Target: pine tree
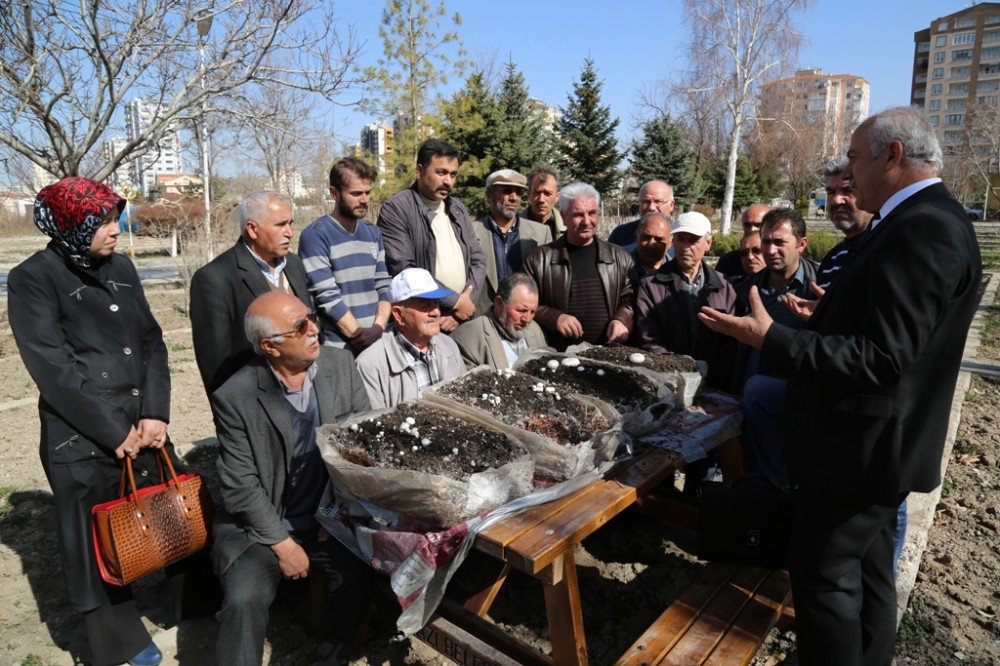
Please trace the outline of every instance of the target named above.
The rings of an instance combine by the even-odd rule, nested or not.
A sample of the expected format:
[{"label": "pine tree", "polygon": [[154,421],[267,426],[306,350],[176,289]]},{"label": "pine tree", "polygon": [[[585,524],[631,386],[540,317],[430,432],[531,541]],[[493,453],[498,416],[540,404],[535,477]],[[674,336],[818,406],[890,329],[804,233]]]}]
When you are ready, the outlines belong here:
[{"label": "pine tree", "polygon": [[441,106],[443,117],[441,136],[459,150],[461,157],[460,173],[457,184],[452,193],[464,202],[474,215],[485,214],[487,206],[485,200],[485,181],[488,174],[498,168],[492,154],[495,130],[500,123],[500,115],[495,98],[487,87],[482,72],[476,72],[467,79],[464,87],[449,100],[444,101]]},{"label": "pine tree", "polygon": [[[733,186],[733,205],[738,209],[743,209],[753,203],[760,201],[760,187],[757,175],[747,158],[741,155],[737,161],[735,178]],[[706,198],[715,205],[719,205],[725,197],[727,174],[725,166],[721,165],[712,170],[708,175],[709,182],[705,194]]]},{"label": "pine tree", "polygon": [[529,106],[529,92],[523,75],[512,62],[508,62],[505,74],[501,81],[497,98],[497,104],[499,111],[499,121],[495,128],[492,154],[496,168],[507,168],[514,169],[526,175],[538,164],[548,162],[552,160],[551,138],[543,126],[539,112]]},{"label": "pine tree", "polygon": [[636,179],[636,187],[650,180],[662,180],[670,184],[673,188],[675,200],[680,204],[694,203],[689,199],[693,181],[692,167],[694,154],[692,149],[687,146],[682,128],[667,115],[643,123],[641,138],[633,139],[630,147],[632,171]]},{"label": "pine tree", "polygon": [[618,166],[622,156],[618,149],[615,133],[620,120],[611,116],[610,107],[601,104],[601,92],[603,85],[598,79],[593,61],[588,58],[584,62],[579,82],[573,81],[573,93],[568,99],[568,105],[557,125],[561,155],[560,163],[565,182],[580,180],[592,184],[602,195],[616,190],[619,186],[620,177]]},{"label": "pine tree", "polygon": [[362,108],[380,115],[394,118],[395,190],[411,185],[415,172],[416,151],[420,143],[435,132],[438,119],[431,113],[436,90],[448,82],[450,76],[461,75],[466,64],[460,35],[461,17],[457,12],[449,17],[443,0],[432,7],[429,0],[386,0],[379,32],[383,45],[383,54],[375,66],[366,67],[362,72],[379,92],[363,101]]}]

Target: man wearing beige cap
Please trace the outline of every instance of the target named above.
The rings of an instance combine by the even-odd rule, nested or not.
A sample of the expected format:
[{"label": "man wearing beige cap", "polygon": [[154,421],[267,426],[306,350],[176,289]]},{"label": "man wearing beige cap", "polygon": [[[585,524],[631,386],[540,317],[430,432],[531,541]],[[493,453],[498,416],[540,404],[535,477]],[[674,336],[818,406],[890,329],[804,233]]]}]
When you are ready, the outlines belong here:
[{"label": "man wearing beige cap", "polygon": [[465,372],[465,365],[457,344],[446,335],[440,335],[442,318],[440,301],[456,294],[452,291],[439,285],[427,270],[407,267],[393,278],[388,289],[388,299],[391,304],[391,325],[382,337],[357,357],[357,365],[373,409],[388,408],[418,398],[428,386],[459,376]]},{"label": "man wearing beige cap", "polygon": [[713,332],[698,320],[697,314],[704,305],[729,313],[733,312],[736,296],[732,286],[703,259],[712,242],[710,222],[702,213],[689,212],[678,216],[671,231],[675,256],[657,271],[642,278],[637,289],[636,306],[636,322],[642,346],[650,351],[683,353],[707,362],[709,367],[708,384],[715,388],[728,389],[732,379],[732,358],[736,347],[729,338]]},{"label": "man wearing beige cap", "polygon": [[479,219],[474,226],[475,233],[486,258],[486,277],[484,286],[476,302],[476,315],[483,314],[490,309],[497,293],[499,283],[512,274],[523,270],[523,260],[534,248],[552,242],[551,232],[547,226],[518,216],[518,211],[527,188],[527,178],[513,169],[501,169],[490,174],[486,181],[486,198],[489,208],[489,214]]}]

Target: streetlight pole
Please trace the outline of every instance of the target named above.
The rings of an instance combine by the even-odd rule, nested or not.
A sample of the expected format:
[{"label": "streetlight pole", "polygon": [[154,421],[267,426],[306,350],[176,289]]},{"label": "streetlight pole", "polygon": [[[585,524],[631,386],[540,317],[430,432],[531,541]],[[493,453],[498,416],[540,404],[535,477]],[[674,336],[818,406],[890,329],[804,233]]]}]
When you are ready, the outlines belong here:
[{"label": "streetlight pole", "polygon": [[197,28],[199,36],[200,74],[201,87],[203,94],[201,104],[202,109],[200,146],[202,162],[203,195],[204,211],[205,246],[207,251],[207,257],[210,262],[214,257],[212,228],[211,223],[210,170],[208,150],[207,113],[207,100],[204,94],[206,83],[205,50],[205,39],[209,33],[213,22],[213,16],[206,11],[197,21]]}]

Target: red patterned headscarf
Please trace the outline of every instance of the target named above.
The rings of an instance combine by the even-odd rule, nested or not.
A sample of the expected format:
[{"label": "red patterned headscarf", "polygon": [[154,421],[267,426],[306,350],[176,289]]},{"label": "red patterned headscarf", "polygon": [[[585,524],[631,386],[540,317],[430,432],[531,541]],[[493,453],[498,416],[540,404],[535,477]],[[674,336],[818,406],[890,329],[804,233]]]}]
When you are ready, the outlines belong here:
[{"label": "red patterned headscarf", "polygon": [[119,215],[127,202],[109,187],[99,182],[81,177],[67,177],[43,188],[38,194],[34,203],[34,222],[40,230],[59,244],[74,263],[81,268],[89,268],[91,264],[89,251],[96,230],[110,211],[117,209]]}]

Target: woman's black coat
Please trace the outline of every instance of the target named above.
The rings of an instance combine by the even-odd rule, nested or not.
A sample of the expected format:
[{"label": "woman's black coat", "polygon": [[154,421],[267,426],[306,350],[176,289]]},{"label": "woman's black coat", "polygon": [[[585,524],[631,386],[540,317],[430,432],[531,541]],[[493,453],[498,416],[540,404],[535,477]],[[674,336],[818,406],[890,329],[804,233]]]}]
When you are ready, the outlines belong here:
[{"label": "woman's black coat", "polygon": [[[60,543],[70,600],[79,612],[97,608],[104,600],[91,542],[90,507],[116,497],[121,467],[113,452],[142,417],[169,421],[170,378],[161,330],[150,310],[133,263],[122,255],[113,255],[94,270],[84,271],[67,262],[51,243],[13,269],[8,276],[8,307],[10,323],[23,361],[39,390],[39,412],[41,424],[40,456],[55,498]],[[152,482],[156,470],[154,453],[139,454],[136,467],[141,486]]]}]

